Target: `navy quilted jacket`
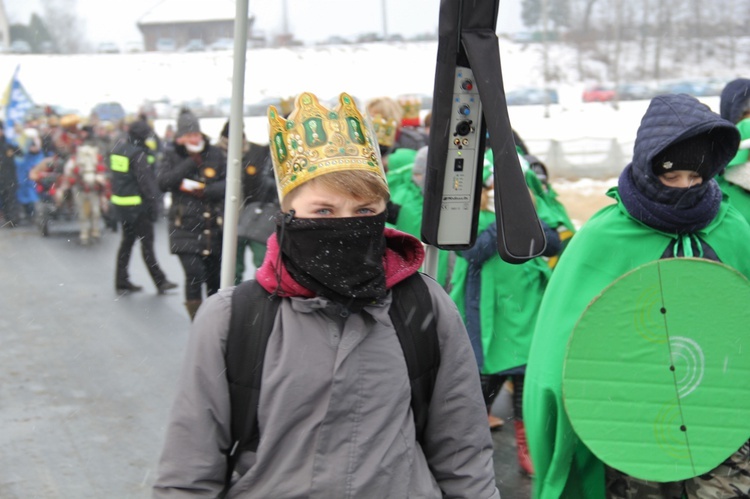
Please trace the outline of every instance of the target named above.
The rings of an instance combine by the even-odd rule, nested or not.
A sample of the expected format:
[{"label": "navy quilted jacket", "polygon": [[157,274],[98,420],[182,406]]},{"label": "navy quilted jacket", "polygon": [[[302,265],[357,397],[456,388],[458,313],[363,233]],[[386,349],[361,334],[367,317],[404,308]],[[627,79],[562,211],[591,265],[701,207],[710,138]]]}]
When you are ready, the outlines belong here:
[{"label": "navy quilted jacket", "polygon": [[722,91],[720,101],[720,111],[721,117],[733,123],[739,122],[745,110],[746,105],[750,96],[750,79],[742,78],[738,78],[728,83]]},{"label": "navy quilted jacket", "polygon": [[686,94],[668,94],[653,98],[643,117],[635,140],[632,164],[634,181],[638,185],[645,181],[650,184],[659,181],[651,167],[653,157],[671,144],[706,132],[715,137],[713,154],[704,160],[710,165],[708,178],[712,177],[721,171],[735,155],[739,142],[739,134],[734,124],[724,119],[693,97]]}]

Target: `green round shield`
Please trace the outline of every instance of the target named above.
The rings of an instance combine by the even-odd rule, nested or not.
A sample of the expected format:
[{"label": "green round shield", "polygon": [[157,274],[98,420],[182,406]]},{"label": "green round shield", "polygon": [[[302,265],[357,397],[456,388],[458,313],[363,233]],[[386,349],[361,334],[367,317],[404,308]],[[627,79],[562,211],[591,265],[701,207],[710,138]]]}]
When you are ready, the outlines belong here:
[{"label": "green round shield", "polygon": [[750,282],[729,266],[701,259],[679,258],[660,260],[641,266],[617,279],[586,308],[573,331],[567,349],[563,373],[563,398],[566,411],[576,433],[597,457],[610,466],[637,478],[660,482],[687,479],[710,471],[737,450],[750,436]]}]

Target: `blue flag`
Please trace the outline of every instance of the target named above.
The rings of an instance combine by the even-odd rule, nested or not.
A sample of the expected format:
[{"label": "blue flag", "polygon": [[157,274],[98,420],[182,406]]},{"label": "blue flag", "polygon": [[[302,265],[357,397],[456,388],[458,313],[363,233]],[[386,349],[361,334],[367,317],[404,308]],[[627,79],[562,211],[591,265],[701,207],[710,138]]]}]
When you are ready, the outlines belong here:
[{"label": "blue flag", "polygon": [[19,66],[15,71],[12,79],[7,89],[4,101],[5,107],[5,125],[4,130],[6,138],[12,142],[16,142],[16,124],[24,125],[26,115],[30,109],[35,105],[18,79]]}]

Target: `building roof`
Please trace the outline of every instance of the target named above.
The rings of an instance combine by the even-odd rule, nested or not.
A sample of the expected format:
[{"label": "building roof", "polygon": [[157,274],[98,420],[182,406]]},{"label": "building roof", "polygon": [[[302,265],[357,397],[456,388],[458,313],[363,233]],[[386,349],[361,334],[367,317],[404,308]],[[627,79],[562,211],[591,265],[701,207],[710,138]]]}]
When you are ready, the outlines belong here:
[{"label": "building roof", "polygon": [[138,20],[138,25],[159,24],[167,24],[189,22],[219,21],[234,20],[236,12],[235,0],[161,0]]}]

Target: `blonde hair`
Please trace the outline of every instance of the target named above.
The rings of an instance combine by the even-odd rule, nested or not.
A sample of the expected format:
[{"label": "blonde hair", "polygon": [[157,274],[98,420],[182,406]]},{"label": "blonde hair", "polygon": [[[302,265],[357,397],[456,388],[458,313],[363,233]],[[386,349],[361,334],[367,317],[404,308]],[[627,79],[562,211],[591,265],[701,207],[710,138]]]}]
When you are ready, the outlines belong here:
[{"label": "blonde hair", "polygon": [[282,209],[287,212],[294,198],[299,191],[299,187],[310,184],[315,183],[327,190],[366,202],[376,201],[381,199],[387,202],[390,196],[388,187],[383,178],[374,173],[361,170],[344,170],[320,175],[311,179],[289,192],[282,201]]},{"label": "blonde hair", "polygon": [[389,97],[378,97],[369,101],[366,106],[367,112],[370,117],[380,116],[386,120],[395,120],[400,126],[403,116],[403,109],[397,101]]}]

